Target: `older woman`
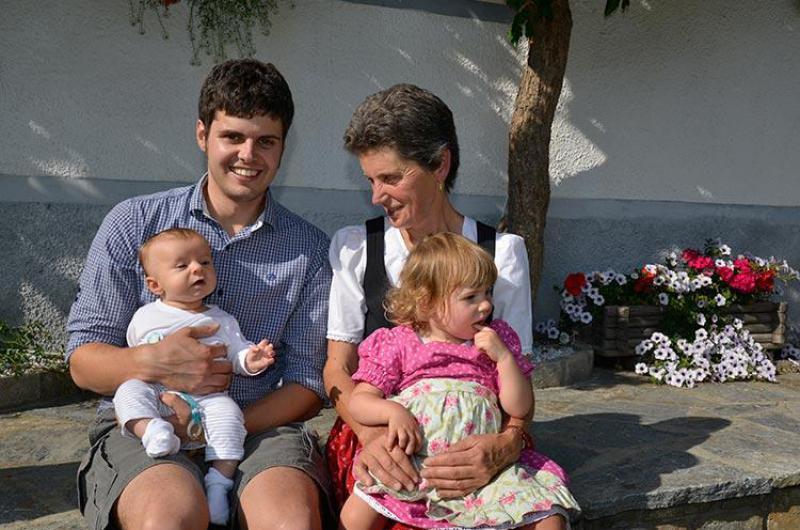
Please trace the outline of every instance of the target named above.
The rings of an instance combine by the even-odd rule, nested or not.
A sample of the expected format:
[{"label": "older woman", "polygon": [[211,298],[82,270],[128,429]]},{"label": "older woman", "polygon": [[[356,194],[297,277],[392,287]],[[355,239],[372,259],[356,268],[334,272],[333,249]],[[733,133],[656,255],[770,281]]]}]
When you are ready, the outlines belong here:
[{"label": "older woman", "polygon": [[[363,447],[354,470],[359,480],[369,485],[372,481],[370,473],[392,488],[412,490],[420,478],[406,455],[396,448],[390,451],[384,447],[385,428],[363,426],[353,419],[346,408],[354,386],[351,376],[358,364],[357,344],[376,328],[393,326],[386,319],[382,305],[388,287],[395,284],[411,248],[429,234],[452,231],[477,242],[493,255],[499,274],[494,290],[494,317],[507,321],[519,333],[523,351],[530,352],[532,342],[530,289],[527,258],[523,240],[517,235],[500,233],[456,211],[449,199],[459,164],[459,150],[452,112],[436,95],[413,85],[396,85],[369,97],[356,109],[344,135],[345,147],[357,157],[372,191],[372,203],[383,207],[387,216],[340,229],[332,239],[330,258],[334,275],[330,296],[328,328],[328,360],[323,374],[327,391],[340,416],[330,435],[327,450],[338,501],[343,503],[352,487],[353,457],[360,441]],[[463,496],[486,484],[500,470],[517,460],[523,448],[531,445],[524,419],[508,418],[501,433],[467,437],[446,452],[426,460],[422,476],[444,497]]]}]

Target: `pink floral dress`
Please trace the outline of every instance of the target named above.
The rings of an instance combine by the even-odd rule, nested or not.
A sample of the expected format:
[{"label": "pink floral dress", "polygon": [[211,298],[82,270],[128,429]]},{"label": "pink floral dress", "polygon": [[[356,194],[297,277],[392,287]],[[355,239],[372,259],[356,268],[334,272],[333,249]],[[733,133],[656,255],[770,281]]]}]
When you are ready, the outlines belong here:
[{"label": "pink floral dress", "polygon": [[[500,429],[502,417],[497,398],[499,391],[495,363],[471,344],[423,343],[410,327],[399,327],[378,330],[363,341],[359,348],[359,368],[353,376],[354,381],[364,381],[380,389],[388,397],[404,405],[416,417],[423,435],[422,449],[413,457],[418,468],[426,457],[437,454],[463,438],[473,434],[496,433]],[[487,485],[463,498],[441,499],[435,490],[426,488],[424,483],[414,492],[392,490],[381,483],[367,488],[356,482],[354,492],[387,518],[420,528],[517,528],[556,513],[576,516],[580,507],[567,489],[565,473],[557,464],[543,455],[529,450],[523,452],[518,462],[501,472]],[[490,324],[513,354],[522,372],[528,377],[534,366],[521,354],[518,336],[505,321],[495,321]]]}]

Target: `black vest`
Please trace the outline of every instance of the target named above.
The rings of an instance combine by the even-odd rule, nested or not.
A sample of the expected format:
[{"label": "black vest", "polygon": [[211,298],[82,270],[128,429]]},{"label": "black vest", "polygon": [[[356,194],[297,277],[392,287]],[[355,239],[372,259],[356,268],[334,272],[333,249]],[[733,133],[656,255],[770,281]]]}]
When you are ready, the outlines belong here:
[{"label": "black vest", "polygon": [[[384,300],[389,288],[389,283],[385,267],[384,256],[384,217],[380,216],[366,221],[366,266],[363,284],[367,309],[365,319],[364,338],[379,328],[390,328],[395,326],[387,319],[383,304]],[[494,258],[496,230],[492,227],[477,221],[477,243]]]}]

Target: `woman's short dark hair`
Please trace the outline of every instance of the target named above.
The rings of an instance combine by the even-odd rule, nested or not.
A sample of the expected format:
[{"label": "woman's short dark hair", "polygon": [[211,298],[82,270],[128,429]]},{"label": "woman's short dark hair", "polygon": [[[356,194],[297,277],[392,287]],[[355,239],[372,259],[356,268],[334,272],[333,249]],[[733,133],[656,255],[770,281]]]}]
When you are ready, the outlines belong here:
[{"label": "woman's short dark hair", "polygon": [[202,86],[198,106],[199,118],[208,130],[217,110],[221,110],[232,117],[249,118],[260,115],[267,115],[282,121],[284,139],[292,123],[294,112],[294,107],[291,92],[286,81],[274,65],[249,58],[229,60],[216,65],[207,76]]},{"label": "woman's short dark hair", "polygon": [[459,164],[459,147],[452,112],[443,101],[431,92],[411,84],[398,84],[368,97],[357,107],[344,134],[345,149],[358,156],[370,150],[386,147],[394,148],[402,158],[414,161],[431,172],[440,166],[444,149],[449,150],[451,157],[450,170],[445,181],[446,191],[452,190]]}]

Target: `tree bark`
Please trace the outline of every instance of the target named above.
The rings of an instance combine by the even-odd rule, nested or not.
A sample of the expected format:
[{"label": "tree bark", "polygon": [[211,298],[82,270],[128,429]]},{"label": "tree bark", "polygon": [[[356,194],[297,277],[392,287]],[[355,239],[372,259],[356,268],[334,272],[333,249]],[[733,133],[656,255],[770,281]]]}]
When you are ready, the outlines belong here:
[{"label": "tree bark", "polygon": [[534,21],[534,34],[528,40],[529,48],[527,67],[523,70],[509,131],[507,220],[509,231],[521,235],[525,240],[530,266],[531,293],[534,300],[538,287],[544,258],[543,237],[550,196],[549,155],[552,122],[560,95],[567,61],[572,22],[569,0],[552,0],[553,19],[540,18]]}]

